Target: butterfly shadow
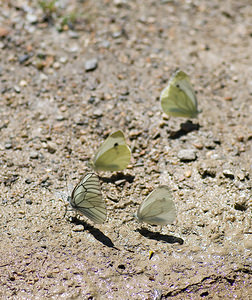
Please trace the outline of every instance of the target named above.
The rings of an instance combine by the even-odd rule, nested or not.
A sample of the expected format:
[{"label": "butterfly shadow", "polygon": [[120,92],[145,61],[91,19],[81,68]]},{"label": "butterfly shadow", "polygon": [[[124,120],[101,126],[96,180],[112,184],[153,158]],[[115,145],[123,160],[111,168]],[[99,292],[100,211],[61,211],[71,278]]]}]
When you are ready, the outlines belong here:
[{"label": "butterfly shadow", "polygon": [[184,240],[181,238],[170,235],[162,234],[158,232],[153,232],[145,228],[141,228],[136,230],[137,231],[142,235],[147,238],[158,241],[163,241],[167,243],[172,244],[177,243],[181,245],[184,243]]},{"label": "butterfly shadow", "polygon": [[109,183],[113,183],[119,185],[125,182],[125,181],[131,183],[134,181],[135,176],[134,176],[130,174],[125,174],[121,172],[118,172],[109,177],[105,177],[99,176],[99,179],[104,182]]},{"label": "butterfly shadow", "polygon": [[189,120],[184,123],[181,123],[180,125],[180,129],[177,131],[169,131],[169,138],[172,139],[177,139],[188,134],[190,132],[199,130],[200,126],[198,123],[194,124],[191,120]]},{"label": "butterfly shadow", "polygon": [[92,233],[93,237],[104,245],[110,248],[115,248],[113,249],[119,250],[118,248],[114,246],[114,244],[110,238],[106,236],[103,232],[89,224],[84,221],[79,219],[76,217],[72,217],[71,220],[71,222],[77,225],[83,225],[86,231],[87,230],[91,235]]}]

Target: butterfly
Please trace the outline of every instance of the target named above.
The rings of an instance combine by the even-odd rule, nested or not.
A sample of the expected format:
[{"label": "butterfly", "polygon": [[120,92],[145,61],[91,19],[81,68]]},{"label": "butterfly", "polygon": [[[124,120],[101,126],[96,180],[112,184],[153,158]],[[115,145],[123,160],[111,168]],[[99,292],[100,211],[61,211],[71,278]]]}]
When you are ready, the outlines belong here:
[{"label": "butterfly", "polygon": [[114,132],[110,135],[108,137],[100,147],[94,157],[91,163],[92,166],[95,171],[99,170],[106,171],[119,171],[125,169],[128,165],[130,161],[131,157],[131,153],[130,148],[126,145],[125,137],[122,131],[118,130],[118,131]]},{"label": "butterfly", "polygon": [[167,86],[161,93],[160,98],[161,102],[161,106],[164,112],[170,116],[196,118],[199,112],[198,109],[197,99],[188,75],[179,69],[178,71],[174,73]]},{"label": "butterfly", "polygon": [[72,192],[71,196],[68,197],[68,200],[72,208],[78,212],[84,215],[88,218],[95,223],[103,223],[106,219],[106,206],[104,201],[102,198],[101,190],[98,176],[94,173],[87,173],[80,181],[75,187]]},{"label": "butterfly", "polygon": [[169,187],[165,185],[161,185],[156,189],[149,194],[139,207],[136,216],[139,222],[144,222],[153,225],[164,225],[172,223],[176,217],[176,210],[172,195]]}]

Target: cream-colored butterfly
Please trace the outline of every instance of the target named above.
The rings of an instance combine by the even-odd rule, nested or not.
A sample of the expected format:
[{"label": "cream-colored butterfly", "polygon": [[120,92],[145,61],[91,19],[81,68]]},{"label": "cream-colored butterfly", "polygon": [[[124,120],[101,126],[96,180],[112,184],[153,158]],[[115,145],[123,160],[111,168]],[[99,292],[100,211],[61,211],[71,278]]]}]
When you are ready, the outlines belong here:
[{"label": "cream-colored butterfly", "polygon": [[106,219],[106,206],[104,201],[102,198],[101,190],[98,176],[94,173],[87,173],[80,181],[75,187],[72,193],[71,198],[69,195],[68,200],[73,209],[80,213],[84,215],[95,223],[103,223]]},{"label": "cream-colored butterfly", "polygon": [[96,170],[109,171],[119,171],[125,169],[128,165],[130,161],[131,157],[131,153],[130,148],[126,145],[125,137],[122,131],[118,130],[110,135],[108,137],[100,147],[94,157],[91,163],[92,167]]},{"label": "cream-colored butterfly", "polygon": [[176,217],[176,210],[172,195],[169,187],[165,185],[161,185],[156,189],[149,194],[139,207],[136,215],[139,222],[144,222],[153,225],[164,225],[172,223]]},{"label": "cream-colored butterfly", "polygon": [[164,112],[168,115],[178,117],[187,117],[192,118],[197,117],[198,113],[199,113],[198,108],[197,99],[193,88],[190,82],[189,76],[181,70],[174,73],[167,86],[161,93],[160,99],[161,101],[161,106]]}]

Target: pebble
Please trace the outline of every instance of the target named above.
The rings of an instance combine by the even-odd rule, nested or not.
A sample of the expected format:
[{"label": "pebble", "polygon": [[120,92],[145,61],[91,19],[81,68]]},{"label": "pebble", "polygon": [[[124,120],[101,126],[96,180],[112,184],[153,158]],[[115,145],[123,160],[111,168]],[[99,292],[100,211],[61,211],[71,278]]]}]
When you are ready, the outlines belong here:
[{"label": "pebble", "polygon": [[100,45],[101,48],[109,48],[110,46],[110,42],[106,40],[105,40],[101,42]]},{"label": "pebble", "polygon": [[38,20],[37,16],[33,14],[28,14],[26,15],[26,19],[29,23],[33,24],[37,22]]},{"label": "pebble", "polygon": [[57,149],[57,145],[55,143],[48,141],[47,144],[47,148],[48,152],[52,154],[55,153]]},{"label": "pebble", "polygon": [[92,71],[96,69],[98,65],[98,60],[96,58],[92,58],[94,59],[91,59],[85,62],[85,71],[87,72]]},{"label": "pebble", "polygon": [[244,247],[247,249],[252,250],[252,239],[251,238],[247,238],[245,239],[244,240]]},{"label": "pebble", "polygon": [[237,177],[240,181],[244,181],[245,179],[245,173],[241,171],[238,171],[236,175],[237,175]]},{"label": "pebble", "polygon": [[20,93],[21,91],[20,87],[16,85],[15,84],[14,89],[16,93]]},{"label": "pebble", "polygon": [[26,204],[31,205],[32,204],[32,200],[30,199],[26,199]]},{"label": "pebble", "polygon": [[60,64],[59,62],[55,62],[53,65],[54,70],[55,69],[59,69],[61,65]]},{"label": "pebble", "polygon": [[177,155],[181,162],[182,161],[193,161],[197,159],[196,151],[193,149],[183,149],[178,152],[178,155]]},{"label": "pebble", "polygon": [[94,118],[98,118],[103,116],[103,111],[101,109],[98,109],[94,110],[93,114]]},{"label": "pebble", "polygon": [[39,155],[39,153],[35,151],[32,151],[30,154],[30,158],[33,159],[38,159]]},{"label": "pebble", "polygon": [[78,39],[79,38],[79,34],[77,32],[70,30],[68,32],[69,37],[73,39]]},{"label": "pebble", "polygon": [[227,178],[234,179],[234,174],[231,170],[227,169],[223,170],[223,175]]},{"label": "pebble", "polygon": [[198,167],[198,171],[202,178],[209,177],[215,178],[214,177],[216,176],[217,170],[216,164],[211,160],[204,160]]},{"label": "pebble", "polygon": [[84,230],[84,226],[80,224],[75,226],[74,226],[72,230],[72,231],[77,232],[85,231]]},{"label": "pebble", "polygon": [[42,73],[40,75],[40,80],[43,81],[47,81],[48,80],[48,76],[46,74]]},{"label": "pebble", "polygon": [[28,184],[32,183],[32,180],[30,178],[26,178],[28,179],[25,179],[25,183]]},{"label": "pebble", "polygon": [[11,149],[12,147],[12,143],[9,143],[9,142],[5,144],[5,149]]},{"label": "pebble", "polygon": [[19,63],[22,64],[27,61],[30,57],[30,55],[26,54],[25,55],[19,56],[18,59]]},{"label": "pebble", "polygon": [[79,51],[79,49],[78,45],[73,45],[73,46],[69,48],[69,52],[73,53]]},{"label": "pebble", "polygon": [[25,80],[21,80],[19,83],[19,85],[23,87],[27,86],[27,82]]},{"label": "pebble", "polygon": [[65,119],[64,116],[60,115],[58,115],[57,117],[56,115],[56,120],[59,121],[63,121]]},{"label": "pebble", "polygon": [[59,62],[63,64],[67,63],[68,59],[67,57],[60,57],[59,61],[61,61]]}]

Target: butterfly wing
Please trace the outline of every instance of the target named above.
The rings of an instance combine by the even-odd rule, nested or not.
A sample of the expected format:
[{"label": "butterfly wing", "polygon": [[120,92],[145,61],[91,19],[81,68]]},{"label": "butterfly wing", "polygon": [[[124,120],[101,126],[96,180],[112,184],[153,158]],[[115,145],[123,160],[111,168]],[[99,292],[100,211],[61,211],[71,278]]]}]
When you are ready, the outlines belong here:
[{"label": "butterfly wing", "polygon": [[87,217],[95,223],[103,223],[106,219],[106,207],[105,203],[102,198],[99,180],[97,175],[93,173],[87,173],[80,181],[75,187],[69,200],[70,203],[73,208]]},{"label": "butterfly wing", "polygon": [[197,99],[189,78],[183,71],[177,71],[173,76],[169,82],[168,86],[162,91],[160,96],[162,109],[166,114],[177,117],[189,117],[193,118],[197,116],[199,112],[197,108]]},{"label": "butterfly wing", "polygon": [[98,150],[93,160],[93,167],[95,170],[112,171],[119,171],[125,169],[129,163],[131,158],[131,152],[128,146],[127,146],[123,132],[119,130],[111,134],[105,141]]},{"label": "butterfly wing", "polygon": [[164,186],[160,186],[149,195],[147,197],[143,202],[138,209],[137,213],[137,217],[140,222],[144,222],[153,225],[164,225],[172,223],[176,217],[176,211],[175,206],[172,195],[168,186],[162,185]]}]

